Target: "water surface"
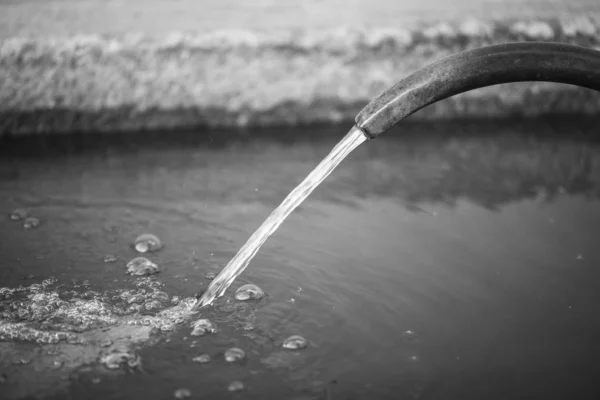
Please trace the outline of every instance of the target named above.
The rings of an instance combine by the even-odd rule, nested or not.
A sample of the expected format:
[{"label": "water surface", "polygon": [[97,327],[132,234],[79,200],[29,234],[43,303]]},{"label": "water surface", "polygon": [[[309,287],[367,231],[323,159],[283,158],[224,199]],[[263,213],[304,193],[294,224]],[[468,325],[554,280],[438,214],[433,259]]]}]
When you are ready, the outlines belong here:
[{"label": "water surface", "polygon": [[[221,331],[216,335],[198,339],[197,347],[191,347],[190,329],[184,325],[160,343],[140,349],[145,372],[102,375],[102,382],[94,385],[91,373],[72,374],[64,393],[44,391],[49,398],[125,399],[135,396],[150,399],[172,398],[176,388],[188,387],[196,398],[324,398],[326,391],[332,399],[414,399],[597,398],[600,274],[598,181],[600,177],[600,149],[594,136],[599,122],[593,121],[473,122],[430,125],[410,125],[358,147],[280,228],[223,297],[225,307],[208,310],[205,315],[217,321]],[[191,296],[207,287],[206,272],[218,273],[272,210],[341,138],[347,127],[320,128],[312,137],[301,130],[285,132],[281,138],[236,138],[217,142],[218,133],[157,140],[131,136],[126,144],[114,137],[3,141],[0,145],[0,286],[15,287],[52,276],[67,284],[87,279],[96,291],[132,286],[123,264],[136,255],[130,244],[139,233],[153,232],[166,246],[150,258],[164,267],[158,278],[170,295]],[[9,399],[28,391],[42,397],[32,389],[45,373],[23,379],[17,366],[2,366]],[[248,282],[258,285],[270,296],[261,303],[232,307],[234,289]],[[24,207],[43,221],[37,229],[26,230],[6,217],[16,207]],[[312,344],[302,352],[280,353],[280,341],[293,334],[304,335]],[[227,365],[217,356],[232,345],[245,349],[249,359],[242,365]],[[240,314],[253,315],[256,329],[250,334],[239,328]],[[225,389],[233,379],[243,380],[248,390],[232,395]],[[202,351],[218,357],[212,363],[201,365],[191,362]],[[102,262],[106,253],[120,257],[115,265]]]}]

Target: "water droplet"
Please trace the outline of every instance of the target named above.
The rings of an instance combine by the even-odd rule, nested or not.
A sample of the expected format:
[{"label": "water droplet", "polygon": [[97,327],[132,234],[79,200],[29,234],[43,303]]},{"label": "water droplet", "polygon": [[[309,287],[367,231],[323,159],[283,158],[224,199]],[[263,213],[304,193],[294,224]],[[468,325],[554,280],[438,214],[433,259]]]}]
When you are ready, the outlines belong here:
[{"label": "water droplet", "polygon": [[137,257],[128,262],[127,267],[127,272],[129,275],[136,276],[148,275],[158,273],[160,270],[159,266],[151,261],[144,257]]},{"label": "water droplet", "polygon": [[203,363],[208,363],[212,360],[211,359],[210,355],[206,354],[200,354],[200,355],[193,358],[192,361],[198,363],[205,364]]},{"label": "water droplet", "polygon": [[186,388],[179,388],[181,389],[177,389],[174,393],[175,398],[178,399],[185,399],[191,397],[192,394],[190,390]]},{"label": "water droplet", "polygon": [[208,333],[216,333],[216,328],[212,322],[207,319],[201,319],[192,323],[191,326],[193,329],[191,333],[192,336],[203,336]]},{"label": "water droplet", "polygon": [[15,209],[10,213],[9,218],[14,221],[19,221],[25,219],[27,216],[27,211],[23,209]]},{"label": "water droplet", "polygon": [[242,301],[251,300],[258,300],[264,298],[265,294],[258,286],[251,284],[241,286],[236,292],[235,295],[236,300]]},{"label": "water droplet", "polygon": [[91,381],[93,384],[97,384],[101,383],[101,379],[98,377],[96,377],[91,380]]},{"label": "water droplet", "polygon": [[137,251],[141,253],[152,252],[156,251],[162,248],[162,244],[159,238],[152,234],[147,233],[139,235],[134,242],[134,246]]},{"label": "water droplet", "polygon": [[403,332],[401,336],[403,341],[407,343],[416,343],[420,341],[420,335],[414,331],[412,330],[407,330]]},{"label": "water droplet", "polygon": [[306,348],[308,345],[308,341],[304,338],[298,335],[293,335],[286,339],[283,343],[282,347],[288,349],[295,349],[293,350]]},{"label": "water droplet", "polygon": [[216,275],[214,272],[210,272],[206,273],[204,277],[206,278],[204,279],[211,280],[215,279]]},{"label": "water droplet", "polygon": [[119,259],[116,256],[112,255],[106,255],[103,260],[105,264],[106,263],[113,263],[117,261]]},{"label": "water droplet", "polygon": [[30,229],[38,227],[40,224],[40,220],[37,218],[33,217],[29,217],[25,219],[23,223],[23,227],[26,229]]},{"label": "water droplet", "polygon": [[231,363],[232,362],[237,362],[242,361],[245,357],[245,353],[242,349],[236,348],[231,348],[226,351],[224,356],[226,361]]},{"label": "water droplet", "polygon": [[245,388],[244,384],[240,381],[232,381],[228,386],[228,391],[232,392],[243,391]]}]

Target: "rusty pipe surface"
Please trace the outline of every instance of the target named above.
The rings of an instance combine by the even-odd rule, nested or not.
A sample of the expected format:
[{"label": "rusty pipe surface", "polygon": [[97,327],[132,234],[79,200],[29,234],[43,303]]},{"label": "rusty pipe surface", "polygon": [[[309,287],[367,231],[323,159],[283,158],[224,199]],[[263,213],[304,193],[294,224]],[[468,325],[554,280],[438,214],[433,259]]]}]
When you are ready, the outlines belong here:
[{"label": "rusty pipe surface", "polygon": [[534,81],[543,81],[570,84],[600,91],[600,51],[567,44],[543,42],[528,42],[524,43],[512,43],[488,46],[460,52],[437,61],[419,70],[400,81],[368,104],[356,117],[356,125],[371,139],[378,136],[406,117],[426,106],[454,95],[478,88],[511,82]]}]

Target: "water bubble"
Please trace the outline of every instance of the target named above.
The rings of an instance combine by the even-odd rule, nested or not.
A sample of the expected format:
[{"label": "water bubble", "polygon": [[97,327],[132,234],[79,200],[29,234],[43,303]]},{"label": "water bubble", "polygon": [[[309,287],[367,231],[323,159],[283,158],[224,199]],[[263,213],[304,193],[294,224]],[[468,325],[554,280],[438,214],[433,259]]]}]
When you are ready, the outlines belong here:
[{"label": "water bubble", "polygon": [[91,380],[91,381],[93,384],[97,384],[101,383],[101,379],[98,377],[96,377]]},{"label": "water bubble", "polygon": [[228,391],[232,392],[243,391],[245,388],[244,384],[240,381],[232,381],[228,386]]},{"label": "water bubble", "polygon": [[242,361],[245,357],[245,353],[242,349],[236,348],[231,348],[226,351],[224,356],[226,361],[231,363],[234,362]]},{"label": "water bubble", "polygon": [[40,225],[40,221],[38,218],[32,217],[28,217],[24,220],[23,225],[23,227],[26,229],[30,229],[38,227]]},{"label": "water bubble", "polygon": [[211,280],[215,279],[216,275],[214,272],[210,272],[206,273],[204,277],[206,278],[204,279]]},{"label": "water bubble", "polygon": [[208,333],[216,333],[216,328],[212,322],[207,319],[201,319],[192,323],[191,326],[193,330],[191,334],[193,336],[203,336]]},{"label": "water bubble", "polygon": [[155,300],[150,300],[152,301],[149,301],[144,304],[144,308],[148,311],[155,311],[160,309],[163,307],[161,303],[160,302]]},{"label": "water bubble", "polygon": [[9,218],[14,221],[19,221],[25,219],[27,216],[27,211],[23,209],[15,209],[10,213]]},{"label": "water bubble", "polygon": [[308,341],[304,338],[298,335],[293,335],[286,339],[283,343],[282,347],[288,349],[294,349],[294,350],[306,348],[308,345]]},{"label": "water bubble", "polygon": [[137,257],[128,262],[127,267],[127,272],[129,275],[136,276],[148,275],[157,273],[161,270],[158,265],[143,257]]},{"label": "water bubble", "polygon": [[114,263],[119,259],[116,256],[112,255],[108,254],[110,255],[106,255],[103,260],[105,264],[106,263]]},{"label": "water bubble", "polygon": [[200,355],[193,358],[192,361],[198,363],[203,363],[201,364],[208,363],[212,360],[211,359],[210,355],[206,354],[200,354]]},{"label": "water bubble", "polygon": [[127,303],[130,304],[139,303],[137,304],[144,302],[145,298],[146,297],[142,294],[137,294],[132,296],[127,299]]},{"label": "water bubble", "polygon": [[266,294],[258,286],[251,284],[241,286],[236,292],[235,295],[236,300],[242,301],[251,300],[255,300],[262,299]]},{"label": "water bubble", "polygon": [[159,238],[153,234],[145,233],[147,234],[142,234],[137,237],[134,242],[134,246],[137,251],[141,253],[152,252],[156,251],[162,248],[162,244]]},{"label": "water bubble", "polygon": [[169,297],[168,294],[162,291],[156,290],[158,291],[154,291],[151,295],[151,298],[156,300],[159,301],[166,303],[169,301]]},{"label": "water bubble", "polygon": [[178,399],[185,399],[191,397],[192,394],[190,390],[186,388],[179,388],[181,389],[177,389],[174,393],[175,398]]}]

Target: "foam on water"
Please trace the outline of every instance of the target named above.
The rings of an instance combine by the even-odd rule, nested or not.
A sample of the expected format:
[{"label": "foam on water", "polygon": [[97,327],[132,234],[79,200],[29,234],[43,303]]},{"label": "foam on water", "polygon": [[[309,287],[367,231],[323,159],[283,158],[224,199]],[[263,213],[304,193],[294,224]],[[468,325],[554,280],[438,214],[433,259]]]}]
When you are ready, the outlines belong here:
[{"label": "foam on water", "polygon": [[68,288],[51,277],[39,283],[15,288],[0,287],[0,341],[25,342],[54,345],[53,353],[41,358],[60,359],[60,367],[75,368],[83,364],[99,363],[110,369],[141,366],[141,362],[134,349],[134,345],[146,342],[163,332],[169,332],[190,319],[196,313],[191,309],[195,302],[195,298],[176,299],[174,306],[168,294],[160,290],[162,284],[154,278],[140,278],[135,281],[138,290],[117,289],[101,293],[87,289],[87,285],[75,285]]}]

